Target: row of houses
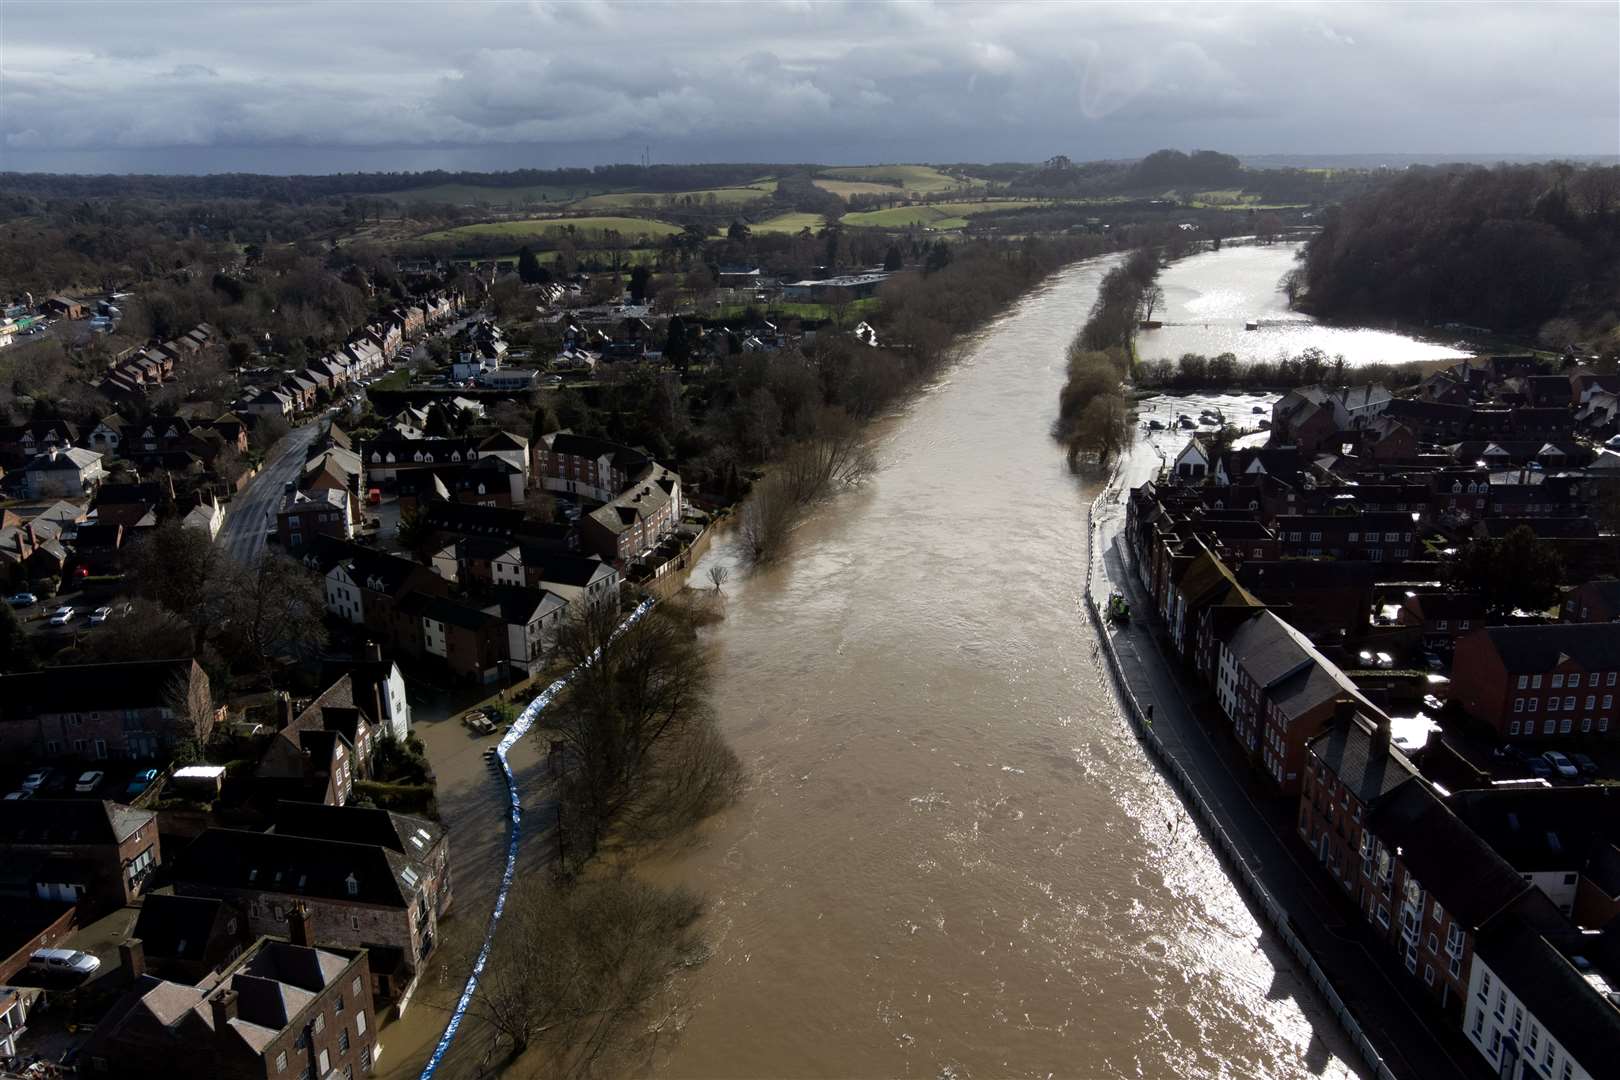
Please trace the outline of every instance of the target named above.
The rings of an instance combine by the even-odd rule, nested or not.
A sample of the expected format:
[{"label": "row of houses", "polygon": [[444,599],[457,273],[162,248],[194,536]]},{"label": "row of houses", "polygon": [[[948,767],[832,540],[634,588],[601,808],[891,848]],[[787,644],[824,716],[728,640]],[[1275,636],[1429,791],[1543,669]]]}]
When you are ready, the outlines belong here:
[{"label": "row of houses", "polygon": [[155,341],[123,352],[116,356],[99,386],[102,393],[115,400],[140,401],[154,389],[175,379],[177,368],[218,347],[217,333],[208,323],[200,323],[190,330],[167,341]]}]

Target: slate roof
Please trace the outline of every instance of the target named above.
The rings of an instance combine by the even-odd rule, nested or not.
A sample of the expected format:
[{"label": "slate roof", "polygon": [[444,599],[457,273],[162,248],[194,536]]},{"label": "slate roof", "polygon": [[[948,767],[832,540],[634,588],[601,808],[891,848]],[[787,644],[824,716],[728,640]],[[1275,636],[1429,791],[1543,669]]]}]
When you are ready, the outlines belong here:
[{"label": "slate roof", "polygon": [[227,905],[219,899],[154,893],[145,898],[131,936],[140,939],[147,954],[161,958],[193,962],[205,959],[209,943],[216,935],[216,928],[227,911]]},{"label": "slate roof", "polygon": [[1482,631],[1502,659],[1508,672],[1543,672],[1553,670],[1566,656],[1587,670],[1611,670],[1620,658],[1620,623],[1588,623],[1488,627]]},{"label": "slate roof", "polygon": [[410,900],[397,875],[407,866],[402,857],[378,845],[349,843],[336,840],[210,827],[182,852],[172,869],[171,878],[180,889],[211,888],[278,893],[401,909],[408,906]]},{"label": "slate roof", "polygon": [[1396,850],[1412,876],[1455,917],[1471,928],[1478,928],[1508,905],[1529,886],[1511,864],[1494,851],[1488,843],[1451,812],[1426,783],[1405,784],[1370,809],[1366,825],[1389,849]]},{"label": "slate roof", "polygon": [[188,677],[194,662],[189,659],[175,659],[60,666],[35,672],[0,676],[0,720],[41,712],[91,711],[150,708],[165,704],[175,677]]},{"label": "slate roof", "polygon": [[650,456],[640,450],[601,439],[561,430],[548,438],[548,448],[552,453],[570,455],[590,459],[608,458],[611,464],[628,473],[636,472],[651,462]]},{"label": "slate roof", "polygon": [[310,837],[386,848],[412,859],[421,859],[443,838],[443,827],[431,820],[376,808],[353,806],[332,806],[318,803],[284,800],[277,803],[272,828],[281,835]]},{"label": "slate roof", "polygon": [[543,552],[536,563],[529,563],[525,552],[526,565],[539,565],[541,580],[567,586],[584,587],[607,571],[611,573],[612,567],[597,558],[565,555]]},{"label": "slate roof", "polygon": [[155,814],[104,800],[32,798],[34,799],[0,801],[0,844],[55,845],[116,845],[143,826],[155,820]]},{"label": "slate roof", "polygon": [[1613,840],[1620,841],[1620,789],[1604,786],[1588,785],[1576,787],[1459,790],[1448,802],[1455,814],[1519,872],[1578,869]]},{"label": "slate roof", "polygon": [[1617,930],[1612,928],[1599,935],[1582,935],[1586,940],[1576,939],[1551,901],[1538,889],[1531,888],[1476,936],[1475,951],[1556,1040],[1591,1076],[1605,1075],[1620,1044],[1620,1008],[1603,998],[1569,959],[1569,955],[1582,955],[1600,967],[1610,979],[1620,982]]},{"label": "slate roof", "polygon": [[1365,805],[1372,804],[1418,776],[1417,767],[1397,747],[1387,743],[1381,747],[1375,744],[1373,721],[1358,713],[1349,724],[1335,724],[1308,741],[1311,752]]}]

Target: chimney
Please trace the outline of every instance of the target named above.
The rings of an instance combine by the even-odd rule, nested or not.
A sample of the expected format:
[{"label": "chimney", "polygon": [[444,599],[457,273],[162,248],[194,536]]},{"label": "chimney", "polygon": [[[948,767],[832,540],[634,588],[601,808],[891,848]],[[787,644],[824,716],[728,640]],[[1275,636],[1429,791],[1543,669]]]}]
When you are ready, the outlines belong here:
[{"label": "chimney", "polygon": [[278,731],[286,729],[293,722],[294,714],[292,700],[289,694],[281,691],[278,695],[277,703],[278,707],[277,726]]},{"label": "chimney", "polygon": [[131,984],[140,979],[145,972],[144,944],[140,938],[133,937],[118,946],[121,966]]},{"label": "chimney", "polygon": [[238,1016],[238,993],[231,989],[226,989],[209,999],[214,1029],[216,1034],[222,1034],[227,1030],[229,1022]]},{"label": "chimney", "polygon": [[1375,722],[1375,726],[1371,735],[1370,746],[1372,756],[1378,757],[1387,755],[1389,751],[1391,742],[1391,726],[1389,718],[1380,712]]},{"label": "chimney", "polygon": [[294,946],[313,947],[312,920],[308,905],[301,901],[297,901],[291,907],[288,913],[289,937]]},{"label": "chimney", "polygon": [[1353,724],[1357,704],[1353,699],[1343,698],[1335,700],[1333,722],[1336,727],[1348,727]]},{"label": "chimney", "polygon": [[380,663],[383,658],[380,642],[374,641],[368,641],[366,645],[366,651],[367,659],[373,662]]}]

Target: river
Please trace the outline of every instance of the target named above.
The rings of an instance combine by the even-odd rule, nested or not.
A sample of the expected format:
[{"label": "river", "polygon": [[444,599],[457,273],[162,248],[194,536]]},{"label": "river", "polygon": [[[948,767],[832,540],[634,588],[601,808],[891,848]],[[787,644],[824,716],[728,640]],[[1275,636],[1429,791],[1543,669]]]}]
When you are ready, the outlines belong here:
[{"label": "river", "polygon": [[1092,483],[1072,477],[1047,433],[1061,383],[1064,348],[1089,307],[1108,259],[1070,267],[978,336],[961,362],[873,432],[882,472],[862,490],[842,495],[798,529],[793,552],[776,567],[727,582],[728,618],[712,631],[720,675],[716,701],[724,730],[752,772],[741,803],[709,823],[688,849],[647,868],[659,881],[687,883],[709,897],[714,956],[689,977],[679,1022],[651,1068],[662,1077],[1345,1077],[1359,1075],[1347,1043],[1293,963],[1263,931],[1178,801],[1117,715],[1096,664],[1079,594]]},{"label": "river", "polygon": [[[1425,341],[1384,330],[1327,326],[1289,308],[1279,282],[1296,264],[1297,244],[1231,246],[1178,260],[1162,272],[1158,282],[1164,293],[1164,306],[1153,316],[1165,323],[1161,329],[1143,331],[1138,338],[1138,353],[1146,359],[1176,358],[1189,351],[1210,356],[1229,351],[1242,360],[1274,360],[1315,347],[1332,356],[1342,354],[1350,365],[1378,362],[1395,363],[1460,357],[1469,354],[1447,344]],[[1255,330],[1245,329],[1250,321],[1258,324]]]}]

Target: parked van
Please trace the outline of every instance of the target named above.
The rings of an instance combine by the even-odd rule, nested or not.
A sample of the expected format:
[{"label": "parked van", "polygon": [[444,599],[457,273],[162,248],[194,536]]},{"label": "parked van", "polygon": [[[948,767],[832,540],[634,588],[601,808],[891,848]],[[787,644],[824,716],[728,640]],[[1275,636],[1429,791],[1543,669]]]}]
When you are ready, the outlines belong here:
[{"label": "parked van", "polygon": [[54,948],[41,948],[32,953],[28,962],[28,968],[37,973],[86,977],[95,973],[100,967],[99,959],[89,954],[74,950]]}]

